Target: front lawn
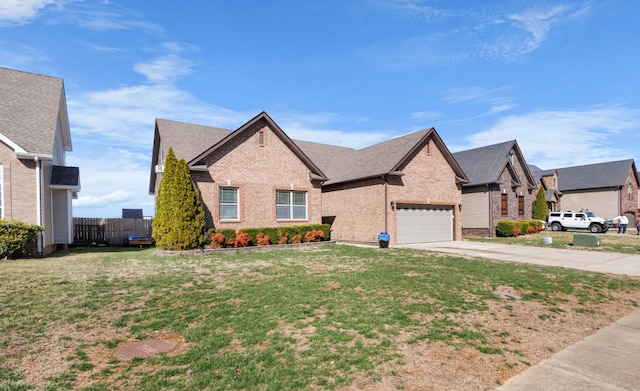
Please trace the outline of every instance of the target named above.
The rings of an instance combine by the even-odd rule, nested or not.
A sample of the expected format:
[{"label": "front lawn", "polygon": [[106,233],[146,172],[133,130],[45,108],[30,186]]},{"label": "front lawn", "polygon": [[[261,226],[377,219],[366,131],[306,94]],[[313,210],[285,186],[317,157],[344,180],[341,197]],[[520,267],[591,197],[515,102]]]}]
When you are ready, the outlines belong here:
[{"label": "front lawn", "polygon": [[[95,252],[84,250],[40,260],[0,261],[0,390],[55,389],[134,390],[333,390],[364,389],[373,390],[488,389],[636,309],[640,290],[640,280],[572,270],[441,256],[417,250],[364,248],[341,245],[325,245],[317,247],[228,254],[157,256],[154,249]],[[162,355],[121,361],[112,356],[115,350],[132,342],[151,338],[175,341],[176,348]]]}]

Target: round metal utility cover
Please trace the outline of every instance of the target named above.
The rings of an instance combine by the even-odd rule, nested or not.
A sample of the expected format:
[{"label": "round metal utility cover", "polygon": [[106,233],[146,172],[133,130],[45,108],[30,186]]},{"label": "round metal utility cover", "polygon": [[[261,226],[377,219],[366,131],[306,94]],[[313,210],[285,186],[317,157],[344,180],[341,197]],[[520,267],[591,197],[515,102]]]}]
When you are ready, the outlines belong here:
[{"label": "round metal utility cover", "polygon": [[177,343],[171,340],[157,339],[149,339],[137,342],[136,342],[120,347],[113,353],[113,357],[119,360],[130,360],[136,357],[144,358],[145,357],[149,357],[161,353],[170,351],[176,347]]}]

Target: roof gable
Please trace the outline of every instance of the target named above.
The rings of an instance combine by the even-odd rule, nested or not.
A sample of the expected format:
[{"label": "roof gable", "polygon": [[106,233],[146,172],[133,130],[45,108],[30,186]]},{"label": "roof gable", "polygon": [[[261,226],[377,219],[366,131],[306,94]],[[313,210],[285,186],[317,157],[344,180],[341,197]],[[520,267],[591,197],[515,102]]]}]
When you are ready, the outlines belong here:
[{"label": "roof gable", "polygon": [[230,142],[244,133],[256,129],[254,125],[262,123],[270,128],[279,138],[309,169],[314,176],[314,179],[323,180],[327,179],[325,175],[319,167],[301,150],[297,144],[290,139],[274,121],[270,118],[266,112],[262,112],[236,130],[228,134],[222,139],[206,150],[193,158],[186,161],[190,167],[196,166],[202,160],[209,155],[215,152]]},{"label": "roof gable", "polygon": [[[497,183],[500,182],[500,178],[505,169],[508,168],[513,179],[520,185],[526,184],[533,188],[536,183],[534,178],[515,139],[505,142],[454,153],[453,155],[469,178],[469,183],[465,186],[473,186]],[[525,178],[518,178],[515,172],[513,165],[508,158],[512,150],[521,163]]]},{"label": "roof gable", "polygon": [[329,179],[323,185],[327,185],[389,175],[397,172],[410,161],[414,153],[424,147],[428,140],[433,140],[455,172],[460,181],[465,182],[467,178],[464,172],[440,138],[434,128],[430,128],[399,137],[368,147],[359,150],[322,144],[296,141],[307,154],[314,157]]},{"label": "roof gable", "polygon": [[58,129],[62,132],[63,149],[68,152],[72,149],[63,80],[59,78],[41,75],[4,68],[0,68],[0,139],[12,148],[19,157],[25,155],[31,155],[50,157],[54,154],[55,136]]}]

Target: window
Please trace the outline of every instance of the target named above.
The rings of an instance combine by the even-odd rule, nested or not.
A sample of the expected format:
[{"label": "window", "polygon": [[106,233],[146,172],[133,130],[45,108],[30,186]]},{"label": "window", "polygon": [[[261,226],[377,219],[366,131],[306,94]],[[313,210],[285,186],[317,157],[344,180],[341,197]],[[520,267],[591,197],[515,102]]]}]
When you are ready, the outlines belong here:
[{"label": "window", "polygon": [[513,165],[514,161],[514,153],[512,152],[511,151],[508,155],[508,159]]},{"label": "window", "polygon": [[508,215],[508,195],[506,194],[501,194],[501,214],[504,215]]},{"label": "window", "polygon": [[633,188],[631,184],[629,184],[627,188],[628,198],[630,200],[634,199],[633,198]]},{"label": "window", "polygon": [[226,187],[219,187],[219,214],[220,220],[238,220],[239,218],[238,188]]},{"label": "window", "polygon": [[306,192],[300,191],[292,191],[276,190],[276,219],[307,220],[307,209]]},{"label": "window", "polygon": [[524,204],[525,206],[524,200],[524,196],[519,196],[518,199],[518,212],[519,216],[524,216],[525,212],[525,209]]}]

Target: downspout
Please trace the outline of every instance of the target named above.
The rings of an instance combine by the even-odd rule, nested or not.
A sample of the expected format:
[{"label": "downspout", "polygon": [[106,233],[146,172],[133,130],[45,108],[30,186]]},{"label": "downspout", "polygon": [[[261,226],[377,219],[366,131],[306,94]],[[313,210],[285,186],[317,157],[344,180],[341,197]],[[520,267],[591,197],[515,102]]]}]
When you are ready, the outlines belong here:
[{"label": "downspout", "polygon": [[388,183],[387,178],[383,176],[384,184],[384,232],[388,232]]},{"label": "downspout", "polygon": [[493,207],[492,198],[494,198],[493,193],[491,189],[491,185],[487,183],[488,194],[489,192],[488,203],[489,220],[488,235],[490,237],[492,237],[493,217]]},{"label": "downspout", "polygon": [[[41,210],[42,208],[41,204],[42,196],[42,188],[41,181],[42,183],[41,172],[41,163],[38,157],[35,155],[34,160],[36,167],[36,223],[38,226],[42,226]],[[38,233],[37,240],[37,250],[38,254],[42,254],[43,238],[43,231]]]}]

